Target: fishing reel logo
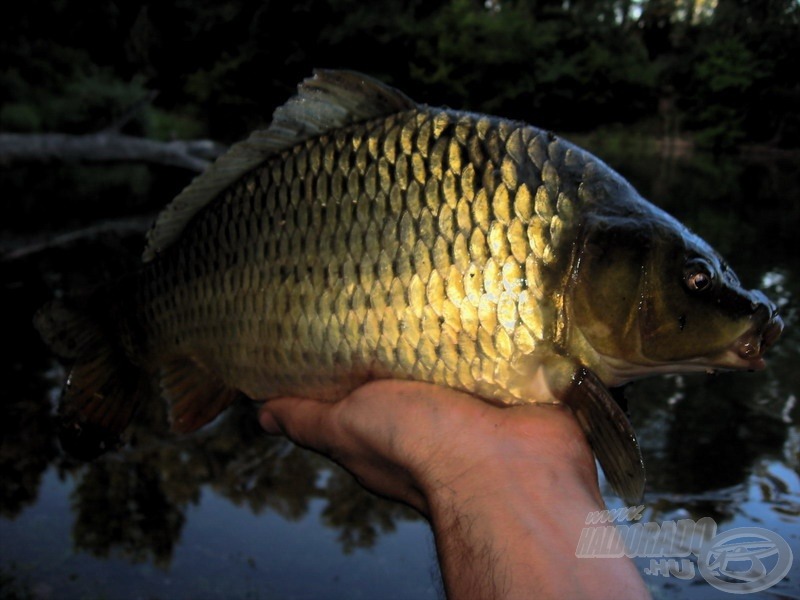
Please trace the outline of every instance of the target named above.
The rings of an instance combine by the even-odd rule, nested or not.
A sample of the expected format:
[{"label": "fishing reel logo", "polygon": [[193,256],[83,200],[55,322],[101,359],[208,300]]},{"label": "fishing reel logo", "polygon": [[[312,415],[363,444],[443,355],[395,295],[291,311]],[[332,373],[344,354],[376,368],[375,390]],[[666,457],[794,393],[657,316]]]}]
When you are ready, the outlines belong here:
[{"label": "fishing reel logo", "polygon": [[793,562],[793,553],[785,539],[775,532],[761,528],[749,527],[737,528],[717,534],[717,522],[707,517],[695,521],[688,519],[661,522],[630,523],[641,519],[644,506],[594,512],[588,515],[576,551],[578,558],[616,558],[624,556],[631,558],[650,558],[649,566],[643,569],[646,576],[677,577],[686,580],[696,577],[695,562],[688,558],[694,554],[700,575],[712,586],[719,590],[734,594],[756,593],[772,587],[786,576]]}]

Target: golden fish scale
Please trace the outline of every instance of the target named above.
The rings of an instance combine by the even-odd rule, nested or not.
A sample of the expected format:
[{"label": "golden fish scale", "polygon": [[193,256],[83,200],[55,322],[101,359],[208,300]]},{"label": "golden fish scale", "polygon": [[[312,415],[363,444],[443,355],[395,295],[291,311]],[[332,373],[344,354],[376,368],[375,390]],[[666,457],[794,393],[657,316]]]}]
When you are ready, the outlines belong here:
[{"label": "golden fish scale", "polygon": [[334,400],[371,377],[412,378],[446,385],[505,402],[526,401],[524,369],[518,360],[555,338],[578,209],[578,182],[560,177],[559,169],[584,170],[586,155],[540,131],[521,124],[450,111],[423,108],[342,129],[298,145],[250,173],[194,218],[177,244],[147,268],[138,303],[145,308],[136,326],[151,364],[160,366],[186,356],[215,372],[228,385],[259,399],[290,393]]}]

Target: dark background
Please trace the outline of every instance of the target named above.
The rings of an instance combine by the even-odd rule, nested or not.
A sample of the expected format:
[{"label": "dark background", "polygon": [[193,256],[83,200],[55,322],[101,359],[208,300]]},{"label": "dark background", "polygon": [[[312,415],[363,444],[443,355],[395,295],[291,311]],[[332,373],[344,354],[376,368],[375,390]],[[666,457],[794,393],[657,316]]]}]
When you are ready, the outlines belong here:
[{"label": "dark background", "polygon": [[357,0],[185,0],[133,2],[28,0],[3,3],[0,13],[0,131],[85,133],[106,127],[149,92],[159,92],[154,102],[127,126],[128,131],[158,138],[207,136],[227,144],[268,123],[272,110],[289,96],[298,82],[316,67],[355,69],[379,77],[422,102],[498,114],[562,132],[582,132],[617,123],[651,135],[680,132],[699,146],[726,152],[746,143],[793,149],[800,145],[800,68],[800,4],[795,0],[388,0],[376,2]]},{"label": "dark background", "polygon": [[[764,372],[651,378],[630,386],[627,398],[648,471],[645,521],[713,517],[721,529],[764,527],[781,534],[796,554],[795,566],[786,579],[757,598],[797,597],[800,586],[800,389],[798,315],[800,259],[796,251],[800,214],[800,4],[797,0],[453,1],[255,0],[145,2],[25,0],[0,6],[0,132],[89,134],[107,130],[160,140],[209,138],[227,145],[268,124],[272,113],[316,67],[358,69],[396,86],[420,102],[494,113],[565,133],[628,178],[643,195],[672,213],[724,254],[747,286],[761,288],[780,305],[787,327]],[[259,430],[250,404],[239,404],[202,432],[172,440],[142,426],[127,449],[86,465],[68,458],[58,447],[54,414],[66,370],[43,344],[31,325],[34,311],[54,296],[107,280],[139,265],[144,232],[156,214],[196,173],[183,168],[143,162],[16,161],[4,164],[0,152],[0,382],[0,598],[47,600],[51,598],[243,598],[437,598],[436,566],[429,531],[413,512],[367,493],[330,462]],[[730,598],[697,576],[689,580],[652,576],[645,579],[657,598]],[[603,486],[610,508],[621,505]]]}]

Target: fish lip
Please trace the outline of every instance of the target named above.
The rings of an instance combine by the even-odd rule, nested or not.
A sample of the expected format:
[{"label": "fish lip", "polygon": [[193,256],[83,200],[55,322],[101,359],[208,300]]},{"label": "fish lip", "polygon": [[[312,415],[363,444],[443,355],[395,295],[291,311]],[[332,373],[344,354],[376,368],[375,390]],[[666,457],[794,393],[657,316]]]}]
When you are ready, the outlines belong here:
[{"label": "fish lip", "polygon": [[744,361],[744,368],[759,370],[763,369],[766,364],[763,358],[764,353],[777,342],[784,328],[783,320],[776,314],[772,314],[765,323],[755,325],[739,337],[733,344],[732,349],[738,358]]},{"label": "fish lip", "polygon": [[765,369],[767,365],[766,361],[762,356],[742,357],[735,348],[729,348],[715,358],[705,362],[705,372],[711,374],[727,371],[761,371]]},{"label": "fish lip", "polygon": [[642,377],[656,373],[679,373],[700,372],[713,373],[727,371],[763,371],[768,364],[762,355],[777,342],[784,328],[784,323],[774,307],[761,304],[751,316],[749,327],[737,338],[712,354],[691,358],[678,362],[642,362],[637,365],[621,364],[606,356],[605,358],[610,367],[610,374],[604,381],[610,386],[620,385]]},{"label": "fish lip", "polygon": [[765,369],[767,365],[766,361],[761,357],[759,357],[754,359],[750,359],[747,363],[743,368],[749,371],[761,371]]},{"label": "fish lip", "polygon": [[773,346],[779,340],[784,328],[784,323],[780,316],[776,314],[774,314],[771,320],[766,325],[762,338],[762,348],[765,350]]}]

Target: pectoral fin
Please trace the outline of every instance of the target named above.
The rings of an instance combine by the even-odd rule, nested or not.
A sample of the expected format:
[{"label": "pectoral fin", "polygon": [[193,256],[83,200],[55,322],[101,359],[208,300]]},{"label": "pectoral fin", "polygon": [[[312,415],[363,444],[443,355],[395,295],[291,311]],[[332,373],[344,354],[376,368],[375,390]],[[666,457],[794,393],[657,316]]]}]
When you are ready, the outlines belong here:
[{"label": "pectoral fin", "polygon": [[631,505],[639,504],[643,496],[645,483],[645,473],[642,456],[635,433],[626,416],[603,383],[588,369],[580,367],[573,376],[571,385],[563,395],[562,400],[572,410],[591,445],[608,481],[616,493],[627,503]]}]

